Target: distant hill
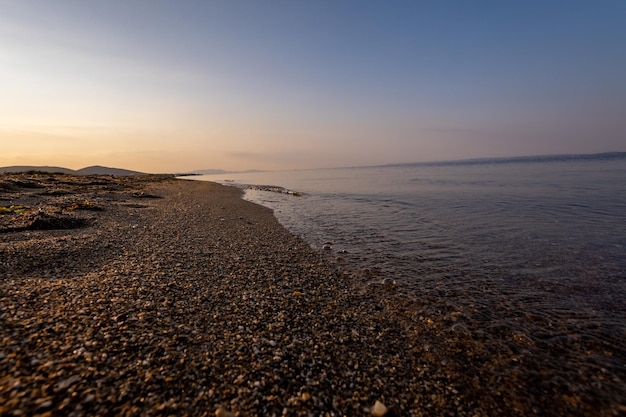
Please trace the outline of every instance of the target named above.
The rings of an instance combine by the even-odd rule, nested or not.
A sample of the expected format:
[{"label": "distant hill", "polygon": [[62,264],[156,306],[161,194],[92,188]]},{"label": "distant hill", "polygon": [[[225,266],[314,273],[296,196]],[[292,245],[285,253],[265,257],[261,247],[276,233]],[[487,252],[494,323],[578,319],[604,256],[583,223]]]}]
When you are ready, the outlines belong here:
[{"label": "distant hill", "polygon": [[145,175],[145,173],[129,170],[99,166],[89,166],[75,171],[76,174],[81,175],[114,175],[118,176],[141,175]]},{"label": "distant hill", "polygon": [[53,173],[59,173],[79,175],[113,175],[118,176],[141,175],[145,175],[145,173],[129,170],[99,166],[93,166],[87,167],[77,170],[73,170],[61,167],[39,166],[9,166],[7,167],[0,167],[0,173],[13,173],[35,171]]},{"label": "distant hill", "polygon": [[5,167],[0,167],[0,173],[15,173],[33,171],[39,171],[43,172],[56,173],[73,174],[76,172],[67,168],[48,166],[9,166]]}]

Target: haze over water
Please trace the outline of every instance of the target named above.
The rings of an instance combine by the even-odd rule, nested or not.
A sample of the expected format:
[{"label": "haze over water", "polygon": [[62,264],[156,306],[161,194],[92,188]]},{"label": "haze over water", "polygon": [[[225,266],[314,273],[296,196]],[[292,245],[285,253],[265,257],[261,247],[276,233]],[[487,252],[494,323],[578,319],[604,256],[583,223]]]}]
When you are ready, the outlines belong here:
[{"label": "haze over water", "polygon": [[[466,311],[461,330],[489,339],[496,349],[502,349],[516,337],[545,348],[539,356],[550,366],[565,373],[573,366],[595,372],[599,364],[624,378],[626,358],[623,342],[626,338],[626,192],[626,153],[573,158],[569,157],[534,158],[376,167],[235,174],[199,177],[208,180],[228,180],[228,184],[276,185],[304,193],[301,197],[253,189],[246,190],[246,198],[271,208],[284,225],[319,249],[326,243],[333,243],[329,255],[347,263],[356,270],[365,285],[389,277],[396,280],[400,291],[413,300],[416,317],[428,317],[454,310]],[[556,358],[553,352],[557,347],[569,350],[571,359]],[[584,345],[586,350],[612,352],[609,356],[581,353]]]}]

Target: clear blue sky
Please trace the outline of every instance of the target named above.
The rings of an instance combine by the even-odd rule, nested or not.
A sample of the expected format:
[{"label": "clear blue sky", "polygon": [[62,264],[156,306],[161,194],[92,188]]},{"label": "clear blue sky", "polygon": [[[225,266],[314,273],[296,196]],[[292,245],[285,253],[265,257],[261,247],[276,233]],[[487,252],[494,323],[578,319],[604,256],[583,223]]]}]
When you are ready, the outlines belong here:
[{"label": "clear blue sky", "polygon": [[280,169],[377,164],[499,156],[626,151],[626,0],[568,1],[160,1],[0,0],[0,165],[59,165],[74,168],[97,164],[155,172],[211,168],[234,169]]}]

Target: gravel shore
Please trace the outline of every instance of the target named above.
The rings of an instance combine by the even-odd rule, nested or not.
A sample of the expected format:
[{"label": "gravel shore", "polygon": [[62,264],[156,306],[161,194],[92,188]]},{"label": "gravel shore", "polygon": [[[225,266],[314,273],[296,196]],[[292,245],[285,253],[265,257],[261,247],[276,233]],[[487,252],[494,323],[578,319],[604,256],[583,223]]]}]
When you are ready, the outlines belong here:
[{"label": "gravel shore", "polygon": [[447,334],[429,317],[417,319],[389,282],[364,287],[354,274],[331,263],[279,224],[269,209],[241,200],[241,191],[207,182],[178,180],[165,176],[109,177],[33,174],[4,174],[0,186],[0,415],[84,416],[91,415],[287,416],[426,415],[617,415],[626,411],[614,398],[593,400],[565,396],[561,392],[516,391],[515,383],[523,378],[523,372],[494,383],[468,371],[470,364],[490,356],[462,333]]}]

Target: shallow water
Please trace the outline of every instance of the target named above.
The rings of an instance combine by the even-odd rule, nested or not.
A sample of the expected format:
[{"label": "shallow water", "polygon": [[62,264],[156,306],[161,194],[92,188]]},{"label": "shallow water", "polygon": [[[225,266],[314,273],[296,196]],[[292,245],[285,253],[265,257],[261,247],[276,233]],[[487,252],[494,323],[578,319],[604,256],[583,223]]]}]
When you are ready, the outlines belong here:
[{"label": "shallow water", "polygon": [[455,319],[449,323],[496,349],[516,350],[520,344],[538,352],[536,359],[565,379],[575,367],[581,375],[603,369],[610,374],[599,379],[616,390],[623,388],[626,371],[626,224],[626,154],[578,157],[535,158],[395,166],[216,175],[195,178],[242,186],[246,184],[281,186],[304,194],[299,196],[247,188],[246,199],[271,207],[282,224],[320,249],[329,243],[333,247],[327,253],[358,270],[364,283],[390,277],[397,281],[399,290],[413,300],[416,320],[454,312]]}]

